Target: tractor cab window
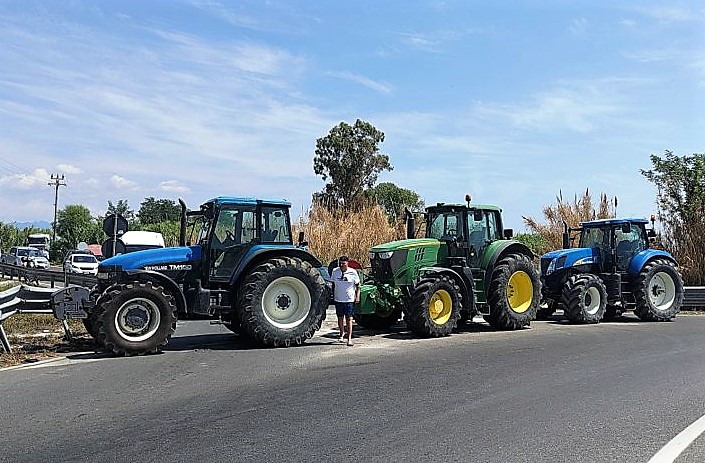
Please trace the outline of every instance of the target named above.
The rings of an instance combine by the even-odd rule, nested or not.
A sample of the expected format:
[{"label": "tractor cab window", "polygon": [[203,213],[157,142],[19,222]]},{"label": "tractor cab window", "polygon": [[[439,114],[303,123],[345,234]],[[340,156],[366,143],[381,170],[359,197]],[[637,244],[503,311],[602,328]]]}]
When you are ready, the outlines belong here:
[{"label": "tractor cab window", "polygon": [[262,243],[291,243],[290,224],[286,208],[278,207],[262,207],[261,233]]},{"label": "tractor cab window", "polygon": [[228,279],[235,269],[247,247],[245,245],[251,242],[257,237],[256,232],[255,212],[253,208],[232,207],[224,206],[219,211],[213,231],[210,246],[210,276],[214,279]]},{"label": "tractor cab window", "polygon": [[445,213],[430,217],[431,223],[430,221],[428,237],[443,240],[453,237],[460,240],[462,237],[462,223],[458,215],[454,213]]},{"label": "tractor cab window", "polygon": [[497,211],[485,211],[487,219],[488,228],[489,236],[491,240],[498,240],[503,238],[500,232],[499,220]]},{"label": "tractor cab window", "polygon": [[632,224],[620,225],[614,229],[614,235],[615,251],[617,262],[618,269],[626,270],[633,256],[646,248],[646,237],[645,228],[641,227],[636,224]]},{"label": "tractor cab window", "polygon": [[468,213],[468,219],[469,243],[474,246],[478,250],[484,246],[489,236],[488,233],[488,227],[486,218],[484,214],[476,217],[473,213]]},{"label": "tractor cab window", "polygon": [[594,247],[603,248],[609,246],[608,237],[609,239],[609,234],[604,232],[601,228],[586,228],[582,230],[580,237],[580,242],[579,247],[584,248],[596,248]]}]

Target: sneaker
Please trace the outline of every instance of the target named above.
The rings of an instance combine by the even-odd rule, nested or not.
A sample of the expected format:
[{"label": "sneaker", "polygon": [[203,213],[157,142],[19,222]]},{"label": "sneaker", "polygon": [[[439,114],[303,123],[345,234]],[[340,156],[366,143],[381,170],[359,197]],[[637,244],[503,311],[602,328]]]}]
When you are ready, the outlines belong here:
[{"label": "sneaker", "polygon": [[339,337],[338,342],[338,343],[342,343],[340,344],[344,343],[344,339],[343,337]]},{"label": "sneaker", "polygon": [[353,346],[353,344],[352,340],[348,340],[347,342],[347,346]]}]

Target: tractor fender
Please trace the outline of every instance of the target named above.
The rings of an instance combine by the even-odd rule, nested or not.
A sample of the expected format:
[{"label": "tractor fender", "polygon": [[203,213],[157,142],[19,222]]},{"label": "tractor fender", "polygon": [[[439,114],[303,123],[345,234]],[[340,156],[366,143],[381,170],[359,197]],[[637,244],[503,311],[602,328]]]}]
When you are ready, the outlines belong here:
[{"label": "tractor fender", "polygon": [[463,297],[463,301],[470,301],[474,305],[473,283],[472,274],[469,267],[464,267],[458,271],[452,268],[442,267],[421,267],[418,272],[419,278],[431,274],[438,274],[436,275],[444,274],[454,279],[460,288]]},{"label": "tractor fender", "polygon": [[489,288],[492,278],[492,270],[498,260],[504,256],[511,253],[516,254],[521,254],[526,255],[533,260],[534,254],[526,245],[515,240],[499,240],[490,244],[484,255],[483,259],[481,263],[481,268],[485,270],[484,288]]},{"label": "tractor fender", "polygon": [[187,306],[184,294],[177,283],[172,279],[166,275],[157,271],[138,269],[132,269],[130,270],[125,270],[121,273],[119,281],[121,283],[126,283],[129,281],[135,280],[139,281],[146,280],[157,282],[173,295],[177,308],[178,313],[187,313]]},{"label": "tractor fender", "polygon": [[242,258],[232,275],[230,281],[231,286],[237,285],[243,275],[247,274],[250,269],[266,259],[281,257],[296,257],[308,262],[316,269],[322,267],[322,263],[314,256],[310,253],[300,248],[292,246],[290,247],[285,247],[274,245],[253,246]]},{"label": "tractor fender", "polygon": [[670,261],[677,265],[675,258],[669,253],[663,250],[651,249],[646,249],[636,254],[632,259],[629,265],[628,272],[629,276],[635,276],[640,273],[645,264],[649,261],[657,257],[660,257]]}]

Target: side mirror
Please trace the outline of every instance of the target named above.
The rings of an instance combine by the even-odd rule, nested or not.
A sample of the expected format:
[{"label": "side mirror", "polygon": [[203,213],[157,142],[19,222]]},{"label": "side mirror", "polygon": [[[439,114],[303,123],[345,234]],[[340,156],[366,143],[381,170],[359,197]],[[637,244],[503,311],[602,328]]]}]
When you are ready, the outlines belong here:
[{"label": "side mirror", "polygon": [[503,234],[505,239],[511,239],[513,236],[513,229],[509,228],[507,228],[503,230]]},{"label": "side mirror", "polygon": [[300,231],[298,235],[298,246],[300,247],[304,247],[308,245],[308,243],[309,242],[305,241],[305,236],[303,231]]},{"label": "side mirror", "polygon": [[656,237],[657,236],[655,230],[651,229],[648,229],[647,232],[647,237],[651,239]]}]

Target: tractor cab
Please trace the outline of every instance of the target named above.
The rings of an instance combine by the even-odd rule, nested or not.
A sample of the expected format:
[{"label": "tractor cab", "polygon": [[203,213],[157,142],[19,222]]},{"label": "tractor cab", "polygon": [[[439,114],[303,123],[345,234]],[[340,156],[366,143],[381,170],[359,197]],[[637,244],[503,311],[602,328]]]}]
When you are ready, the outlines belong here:
[{"label": "tractor cab", "polygon": [[502,225],[501,210],[498,206],[480,205],[455,205],[439,203],[437,205],[427,208],[426,233],[427,237],[436,239],[447,244],[447,257],[467,259],[467,264],[472,267],[479,267],[489,244],[497,240],[508,239],[512,236],[512,229],[504,230]]},{"label": "tractor cab", "polygon": [[[271,247],[293,246],[288,202],[276,200],[258,200],[247,198],[218,197],[202,205],[199,210],[187,213],[190,219],[195,244],[201,247],[202,277],[204,281],[228,283],[240,267],[244,257],[250,253]],[[259,249],[253,250],[256,245]]]}]

